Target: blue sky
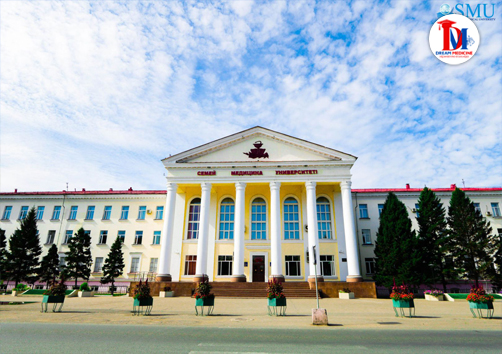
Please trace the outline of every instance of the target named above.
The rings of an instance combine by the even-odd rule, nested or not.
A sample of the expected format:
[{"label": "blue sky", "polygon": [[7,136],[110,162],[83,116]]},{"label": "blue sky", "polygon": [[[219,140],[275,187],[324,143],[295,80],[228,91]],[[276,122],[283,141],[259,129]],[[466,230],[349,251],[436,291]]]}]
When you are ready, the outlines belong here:
[{"label": "blue sky", "polygon": [[223,2],[129,1],[0,1],[0,105],[1,191],[62,190],[68,181],[70,189],[164,189],[162,158],[239,131],[259,125],[359,156],[353,171],[354,188],[419,186],[446,187],[453,183],[474,187],[502,186],[502,170],[502,2],[495,3],[495,21],[475,21],[482,38],[477,54],[466,63],[452,67],[437,60],[429,50],[428,34],[442,3],[454,6],[456,2],[372,1],[270,1],[234,1]]}]

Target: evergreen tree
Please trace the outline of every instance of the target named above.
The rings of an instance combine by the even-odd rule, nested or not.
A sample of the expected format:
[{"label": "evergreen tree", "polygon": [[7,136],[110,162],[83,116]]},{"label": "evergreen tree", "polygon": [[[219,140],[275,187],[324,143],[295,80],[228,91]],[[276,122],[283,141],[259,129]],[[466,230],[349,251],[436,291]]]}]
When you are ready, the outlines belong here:
[{"label": "evergreen tree", "polygon": [[65,274],[69,277],[73,277],[75,280],[75,288],[77,288],[77,282],[79,277],[88,280],[90,276],[91,270],[92,258],[90,249],[91,243],[91,236],[85,232],[83,228],[80,228],[74,236],[69,239],[68,246],[69,250],[66,255],[66,261]]},{"label": "evergreen tree", "polygon": [[59,267],[59,259],[57,247],[54,243],[49,250],[46,256],[42,258],[40,270],[39,274],[40,280],[46,282],[47,288],[48,288],[50,283],[54,283],[56,279],[60,274]]},{"label": "evergreen tree", "polygon": [[389,288],[393,285],[394,281],[398,284],[404,283],[416,285],[420,284],[420,277],[418,273],[417,265],[420,259],[420,253],[417,248],[417,239],[415,233],[412,229],[412,224],[405,206],[396,196],[394,193],[390,192],[385,202],[383,210],[380,216],[380,223],[377,234],[377,238],[375,250],[376,260],[376,272],[374,278],[377,284],[385,286]]},{"label": "evergreen tree", "polygon": [[112,245],[109,253],[105,261],[102,269],[103,273],[103,276],[100,281],[103,284],[112,283],[111,290],[112,296],[115,291],[114,282],[115,284],[115,279],[122,275],[123,269],[125,265],[124,260],[122,248],[122,242],[118,236]]},{"label": "evergreen tree", "polygon": [[485,221],[479,211],[475,209],[474,205],[462,190],[456,188],[452,195],[449,208],[448,223],[452,246],[451,252],[454,258],[456,269],[456,273],[461,277],[474,280],[476,286],[479,286],[479,281],[482,277],[486,276],[492,261],[491,257],[494,252],[494,236],[491,235],[491,228],[489,222]]},{"label": "evergreen tree", "polygon": [[502,235],[497,235],[493,239],[495,244],[494,246],[493,265],[489,268],[488,273],[488,277],[492,284],[492,286],[495,290],[495,292],[500,292],[502,289]]},{"label": "evergreen tree", "polygon": [[443,285],[443,291],[446,292],[447,279],[454,279],[454,268],[452,263],[446,261],[446,257],[449,253],[451,246],[451,242],[447,230],[447,225],[445,215],[445,210],[442,206],[440,200],[433,191],[425,187],[422,191],[418,200],[419,208],[419,215],[417,218],[419,228],[418,235],[418,245],[421,256],[421,260],[418,266],[419,272],[422,276],[421,283],[430,285],[439,282]]},{"label": "evergreen tree", "polygon": [[8,272],[7,268],[8,264],[7,259],[8,261],[8,252],[6,248],[6,241],[5,230],[1,229],[0,230],[0,280],[3,280],[8,279]]},{"label": "evergreen tree", "polygon": [[29,283],[33,283],[38,279],[38,275],[39,258],[42,252],[39,239],[37,227],[36,212],[33,206],[27,214],[26,218],[20,221],[20,226],[13,234],[9,240],[9,252],[7,261],[10,262],[8,266],[12,279],[15,281],[16,287],[19,282],[24,281]]}]

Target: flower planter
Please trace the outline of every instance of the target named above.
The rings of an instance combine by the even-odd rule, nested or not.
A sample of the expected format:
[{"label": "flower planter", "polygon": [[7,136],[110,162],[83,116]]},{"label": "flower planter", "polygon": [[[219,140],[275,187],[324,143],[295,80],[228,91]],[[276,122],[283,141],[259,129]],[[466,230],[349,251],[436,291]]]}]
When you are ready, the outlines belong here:
[{"label": "flower planter", "polygon": [[150,315],[153,307],[153,298],[149,297],[151,298],[134,299],[133,306],[133,315],[138,315],[142,314],[146,316],[146,315]]},{"label": "flower planter", "polygon": [[12,290],[12,296],[17,296],[17,291],[16,290]]},{"label": "flower planter", "polygon": [[[401,317],[406,317],[404,311],[404,309],[408,308],[409,310],[409,317],[413,317],[415,314],[415,308],[413,299],[411,300],[396,300],[392,299],[393,307],[393,308],[397,318],[400,314]],[[397,310],[395,309],[399,309],[399,315]],[[412,315],[412,311],[413,309],[413,313]]]},{"label": "flower planter", "polygon": [[[195,311],[197,316],[198,315],[204,316],[204,307],[208,307],[206,315],[210,315],[213,313],[214,307],[214,302],[215,298],[213,297],[208,297],[206,298],[196,298],[195,307]],[[199,315],[198,307],[202,308]]]},{"label": "flower planter", "polygon": [[[65,297],[65,295],[56,296],[50,295],[44,295],[42,301],[41,305],[42,307],[42,311],[40,312],[47,312],[48,308],[48,304],[54,304],[53,307],[52,312],[61,312],[64,303]],[[58,304],[60,304],[59,309],[57,309]]]},{"label": "flower planter", "polygon": [[425,294],[425,300],[430,301],[445,301],[444,295],[435,296],[427,294]]},{"label": "flower planter", "polygon": [[353,292],[347,293],[343,293],[339,292],[339,298],[342,299],[355,299],[355,296]]},{"label": "flower planter", "polygon": [[94,292],[92,291],[79,291],[78,293],[78,297],[92,297],[94,296]]},{"label": "flower planter", "polygon": [[267,307],[268,311],[268,315],[283,316],[285,316],[287,307],[287,301],[285,297],[281,298],[276,298],[268,299],[268,305]]},{"label": "flower planter", "polygon": [[159,297],[174,297],[174,291],[160,291],[159,293]]},{"label": "flower planter", "polygon": [[[468,301],[470,310],[473,315],[473,317],[478,318],[493,318],[494,309],[493,304],[493,302],[478,303],[476,302]],[[482,310],[486,310],[486,316],[483,316],[483,314]]]}]

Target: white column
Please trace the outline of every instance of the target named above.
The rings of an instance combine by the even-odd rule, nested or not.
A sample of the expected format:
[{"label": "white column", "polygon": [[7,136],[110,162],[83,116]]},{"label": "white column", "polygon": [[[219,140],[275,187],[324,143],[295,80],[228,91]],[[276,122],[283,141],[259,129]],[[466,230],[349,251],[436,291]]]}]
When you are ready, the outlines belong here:
[{"label": "white column", "polygon": [[270,224],[271,246],[271,253],[272,273],[269,278],[275,278],[280,281],[284,281],[284,275],[282,274],[281,259],[281,226],[280,191],[280,182],[270,182],[271,202],[271,217]]},{"label": "white column", "polygon": [[245,282],[246,278],[244,274],[244,233],[245,197],[245,193],[246,183],[240,182],[235,183],[236,189],[234,233],[234,248],[233,271],[232,281],[239,282]]},{"label": "white column", "polygon": [[207,251],[209,227],[210,198],[211,190],[211,183],[201,183],[201,206],[199,226],[199,230],[197,250],[196,272],[195,279],[196,281],[200,281],[203,277],[207,275]]},{"label": "white column", "polygon": [[[308,181],[305,183],[307,194],[307,209],[308,231],[308,239],[309,261],[309,266],[310,270],[309,281],[315,281],[316,268],[317,266],[317,274],[318,280],[322,281],[323,277],[321,276],[320,267],[320,252],[318,238],[317,207],[316,209],[316,182]],[[316,249],[316,253],[315,257],[317,265],[318,266],[314,265],[314,254],[313,249],[314,245]]]},{"label": "white column", "polygon": [[357,236],[355,226],[351,190],[351,181],[341,181],[341,188],[343,211],[344,226],[347,257],[348,271],[347,282],[361,282],[362,280],[360,269],[360,264],[358,250]]},{"label": "white column", "polygon": [[166,202],[164,210],[164,222],[161,239],[161,247],[159,267],[156,281],[171,281],[172,279],[170,272],[170,266],[172,255],[172,240],[174,220],[175,210],[175,204],[177,189],[177,185],[174,183],[168,183],[167,188]]}]

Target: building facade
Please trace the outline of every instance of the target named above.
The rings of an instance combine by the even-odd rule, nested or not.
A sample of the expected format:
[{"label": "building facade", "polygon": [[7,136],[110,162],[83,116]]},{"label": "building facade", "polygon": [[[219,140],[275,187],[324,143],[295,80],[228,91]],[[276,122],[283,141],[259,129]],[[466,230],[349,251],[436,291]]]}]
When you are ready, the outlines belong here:
[{"label": "building facade", "polygon": [[[291,281],[313,281],[317,275],[319,281],[359,281],[371,279],[374,271],[374,248],[379,214],[389,191],[394,191],[408,208],[415,227],[419,189],[374,189],[352,190],[350,170],[356,160],[354,156],[260,127],[255,127],[164,159],[168,189],[155,191],[89,191],[29,192],[0,193],[1,226],[8,238],[19,225],[18,220],[23,219],[30,207],[36,207],[40,237],[45,254],[52,244],[56,244],[63,264],[69,238],[82,226],[92,237],[92,279],[97,280],[112,243],[118,237],[122,239],[125,258],[124,282],[134,279],[140,274],[154,274],[158,280],[189,282],[208,276],[211,281],[232,281],[265,282],[271,277]],[[466,192],[489,220],[495,232],[502,233],[501,205],[502,201],[502,188],[464,188]],[[447,207],[454,187],[434,190]]]}]

